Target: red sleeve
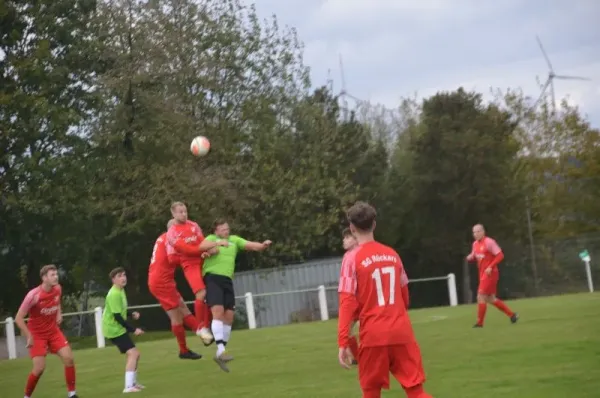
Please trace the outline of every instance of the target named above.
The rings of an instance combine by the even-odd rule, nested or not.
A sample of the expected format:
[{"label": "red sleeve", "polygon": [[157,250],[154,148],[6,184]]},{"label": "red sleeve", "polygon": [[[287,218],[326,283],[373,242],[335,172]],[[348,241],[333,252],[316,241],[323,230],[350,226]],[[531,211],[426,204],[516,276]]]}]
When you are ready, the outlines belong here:
[{"label": "red sleeve", "polygon": [[185,240],[177,230],[175,225],[168,230],[167,235],[167,240],[169,245],[178,253],[189,256],[200,256],[200,252],[198,246],[203,242],[204,238],[201,234],[198,236],[198,240],[192,244],[185,243]]},{"label": "red sleeve", "polygon": [[357,283],[355,269],[355,257],[356,249],[346,253],[342,261],[342,265],[340,273],[340,281],[338,289],[339,297],[338,326],[338,347],[348,347],[348,342],[350,335],[351,327],[358,309],[358,302],[356,296],[356,287]]},{"label": "red sleeve", "polygon": [[490,263],[489,267],[497,267],[498,265],[504,258],[503,252],[495,240],[491,238],[487,238],[486,241],[486,248],[491,254],[495,256],[491,263]]},{"label": "red sleeve", "polygon": [[348,347],[352,323],[356,320],[355,315],[358,309],[358,302],[354,294],[346,293],[339,293],[339,302],[338,325],[338,347]]},{"label": "red sleeve", "polygon": [[400,284],[402,297],[405,305],[405,308],[408,309],[409,307],[409,300],[410,302],[408,285],[409,284],[409,280],[404,268],[402,261],[399,256],[396,252],[396,255],[398,258],[400,266]]},{"label": "red sleeve", "polygon": [[25,314],[23,315],[27,315],[31,309],[36,303],[37,305],[38,297],[38,288],[31,290],[26,296],[19,308],[19,311],[23,312]]},{"label": "red sleeve", "polygon": [[200,256],[199,245],[203,240],[203,239],[198,242],[196,242],[192,245],[188,244],[182,239],[177,239],[173,246],[175,250],[179,253],[190,256]]},{"label": "red sleeve", "polygon": [[404,285],[406,286],[401,287],[401,292],[405,307],[407,310],[409,307],[409,301],[410,301],[408,285]]}]

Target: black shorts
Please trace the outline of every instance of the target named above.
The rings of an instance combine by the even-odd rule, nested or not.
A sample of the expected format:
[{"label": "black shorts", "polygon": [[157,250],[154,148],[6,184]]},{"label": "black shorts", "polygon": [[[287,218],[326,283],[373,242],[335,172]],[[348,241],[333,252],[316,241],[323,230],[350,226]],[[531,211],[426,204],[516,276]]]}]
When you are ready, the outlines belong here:
[{"label": "black shorts", "polygon": [[232,279],[225,276],[208,273],[204,275],[204,282],[206,286],[206,302],[209,307],[219,305],[223,306],[226,310],[235,310],[235,297]]},{"label": "black shorts", "polygon": [[130,336],[127,332],[123,334],[114,338],[109,339],[119,350],[121,353],[125,353],[131,349],[136,347]]}]

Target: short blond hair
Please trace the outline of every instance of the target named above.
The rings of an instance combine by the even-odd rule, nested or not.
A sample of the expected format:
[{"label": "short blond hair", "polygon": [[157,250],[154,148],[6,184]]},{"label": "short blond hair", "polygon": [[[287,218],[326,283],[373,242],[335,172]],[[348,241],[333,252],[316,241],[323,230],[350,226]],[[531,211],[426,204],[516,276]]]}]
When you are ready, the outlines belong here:
[{"label": "short blond hair", "polygon": [[185,203],[184,203],[180,201],[176,201],[174,202],[173,202],[170,209],[172,210],[170,211],[176,210],[174,209],[180,206],[186,206]]}]

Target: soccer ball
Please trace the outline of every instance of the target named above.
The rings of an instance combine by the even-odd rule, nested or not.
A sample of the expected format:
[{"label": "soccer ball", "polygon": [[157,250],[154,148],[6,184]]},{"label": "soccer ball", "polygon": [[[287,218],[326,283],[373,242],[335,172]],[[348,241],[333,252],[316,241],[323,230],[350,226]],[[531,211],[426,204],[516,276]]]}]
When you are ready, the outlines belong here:
[{"label": "soccer ball", "polygon": [[209,152],[210,148],[210,143],[208,139],[206,137],[202,136],[197,136],[192,140],[190,148],[191,151],[194,156],[204,156]]}]

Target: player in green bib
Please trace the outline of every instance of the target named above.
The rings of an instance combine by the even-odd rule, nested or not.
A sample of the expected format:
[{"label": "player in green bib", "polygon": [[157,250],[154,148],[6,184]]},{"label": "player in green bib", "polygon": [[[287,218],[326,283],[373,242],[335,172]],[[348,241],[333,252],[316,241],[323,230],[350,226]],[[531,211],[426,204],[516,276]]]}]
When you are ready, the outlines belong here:
[{"label": "player in green bib", "polygon": [[[127,308],[128,306],[126,294],[124,288],[127,283],[127,278],[125,270],[119,267],[112,270],[109,275],[113,284],[106,297],[102,321],[103,334],[107,338],[118,348],[121,353],[127,355],[125,378],[125,386],[124,393],[138,392],[145,388],[137,382],[137,367],[140,354],[128,333],[133,333],[138,336],[144,333],[141,329],[133,327],[127,320]],[[141,315],[137,312],[133,312],[132,316],[136,321]]]},{"label": "player in green bib", "polygon": [[232,278],[235,270],[235,263],[238,252],[242,250],[249,251],[262,251],[268,248],[272,243],[269,239],[261,243],[246,240],[236,235],[230,235],[230,230],[227,220],[219,219],[212,224],[214,233],[204,238],[210,241],[227,240],[230,244],[212,250],[205,259],[202,267],[206,291],[206,301],[211,310],[213,318],[211,327],[217,347],[217,352],[214,359],[223,371],[230,372],[226,364],[234,358],[226,353],[225,347],[230,339],[234,317],[235,297]]}]

